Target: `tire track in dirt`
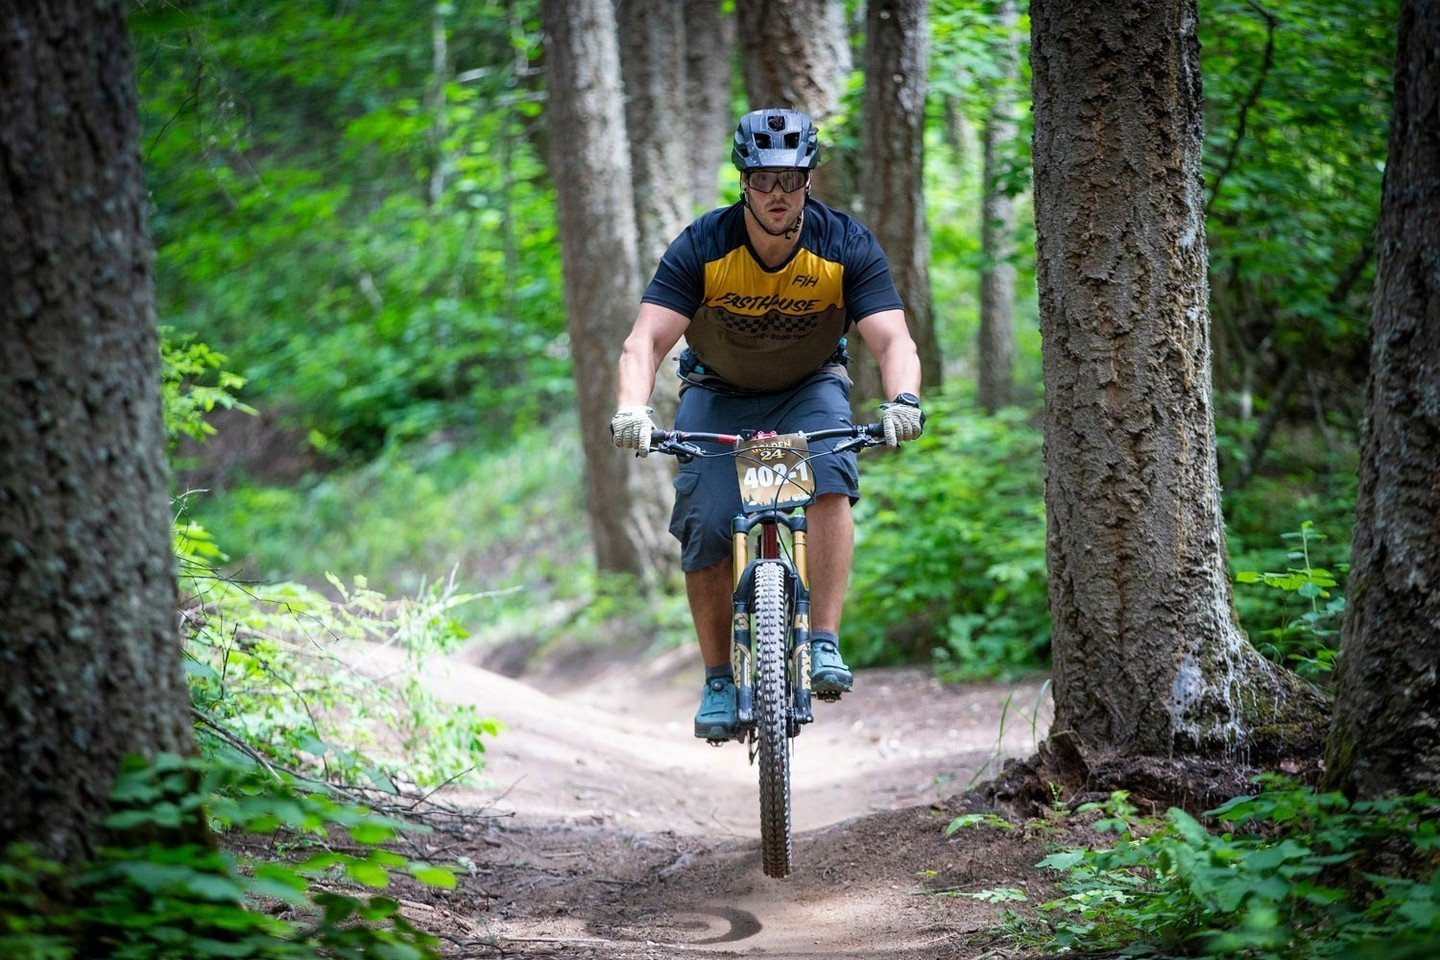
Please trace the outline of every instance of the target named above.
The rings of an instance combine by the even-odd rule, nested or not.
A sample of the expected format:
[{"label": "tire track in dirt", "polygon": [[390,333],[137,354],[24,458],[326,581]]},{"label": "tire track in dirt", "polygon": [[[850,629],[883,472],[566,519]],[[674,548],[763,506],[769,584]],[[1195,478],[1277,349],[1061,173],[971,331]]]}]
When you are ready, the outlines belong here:
[{"label": "tire track in dirt", "polygon": [[920,668],[860,671],[856,691],[836,705],[817,704],[817,721],[797,739],[793,770],[796,834],[795,873],[782,882],[763,877],[760,868],[756,774],[739,744],[716,749],[692,738],[689,728],[699,685],[689,651],[653,660],[550,673],[530,685],[457,660],[434,666],[427,677],[436,694],[501,720],[506,728],[489,746],[486,789],[449,791],[448,799],[506,814],[467,852],[477,869],[443,910],[456,923],[450,937],[454,956],[544,956],[625,960],[743,956],[960,960],[984,951],[964,945],[993,927],[1001,909],[973,899],[928,895],[935,883],[972,890],[1023,883],[1038,855],[1034,844],[1002,831],[970,831],[958,842],[945,839],[949,797],[965,790],[978,770],[1001,757],[1028,754],[1048,727],[1049,699],[1039,682],[942,687]]}]

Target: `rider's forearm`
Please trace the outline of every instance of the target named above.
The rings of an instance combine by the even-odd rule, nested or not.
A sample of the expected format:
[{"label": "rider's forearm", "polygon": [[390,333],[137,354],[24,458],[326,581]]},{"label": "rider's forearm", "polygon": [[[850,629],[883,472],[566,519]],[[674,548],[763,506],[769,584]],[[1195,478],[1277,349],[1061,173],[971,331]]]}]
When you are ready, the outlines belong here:
[{"label": "rider's forearm", "polygon": [[650,396],[654,388],[659,359],[652,338],[633,332],[624,342],[617,370],[617,407],[648,405]]},{"label": "rider's forearm", "polygon": [[921,383],[921,367],[917,349],[913,339],[907,336],[894,338],[887,343],[884,352],[876,357],[880,372],[883,392],[886,400],[892,399],[901,393],[919,395]]}]

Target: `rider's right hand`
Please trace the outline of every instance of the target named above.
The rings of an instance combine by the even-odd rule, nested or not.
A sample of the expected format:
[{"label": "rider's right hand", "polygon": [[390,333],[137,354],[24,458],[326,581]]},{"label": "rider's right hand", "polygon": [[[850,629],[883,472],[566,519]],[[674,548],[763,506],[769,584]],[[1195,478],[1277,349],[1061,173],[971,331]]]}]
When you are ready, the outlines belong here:
[{"label": "rider's right hand", "polygon": [[613,442],[617,448],[634,450],[638,457],[648,456],[652,431],[656,429],[653,419],[654,409],[643,406],[627,406],[619,409],[610,421],[610,426]]}]

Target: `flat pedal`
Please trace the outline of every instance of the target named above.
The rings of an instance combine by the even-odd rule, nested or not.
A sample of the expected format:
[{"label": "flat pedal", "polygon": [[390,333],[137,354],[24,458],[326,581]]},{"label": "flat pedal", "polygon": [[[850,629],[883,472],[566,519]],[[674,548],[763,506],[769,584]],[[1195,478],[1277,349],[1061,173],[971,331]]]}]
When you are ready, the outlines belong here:
[{"label": "flat pedal", "polygon": [[831,703],[838,702],[842,696],[842,692],[829,691],[825,692],[812,692],[812,696],[824,702]]},{"label": "flat pedal", "polygon": [[712,738],[705,741],[712,747],[724,747],[730,740],[729,738],[721,739],[716,739]]}]

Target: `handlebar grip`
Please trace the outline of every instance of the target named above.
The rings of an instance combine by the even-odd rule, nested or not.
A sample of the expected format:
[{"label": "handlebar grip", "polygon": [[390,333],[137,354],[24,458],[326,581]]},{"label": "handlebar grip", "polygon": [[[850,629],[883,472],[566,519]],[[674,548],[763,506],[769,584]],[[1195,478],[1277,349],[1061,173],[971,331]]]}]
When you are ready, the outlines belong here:
[{"label": "handlebar grip", "polygon": [[883,425],[880,423],[875,423],[864,426],[864,433],[871,438],[879,439],[883,439],[884,435]]},{"label": "handlebar grip", "polygon": [[651,431],[649,443],[652,449],[665,441],[669,436],[669,431],[659,429],[655,429]]}]

